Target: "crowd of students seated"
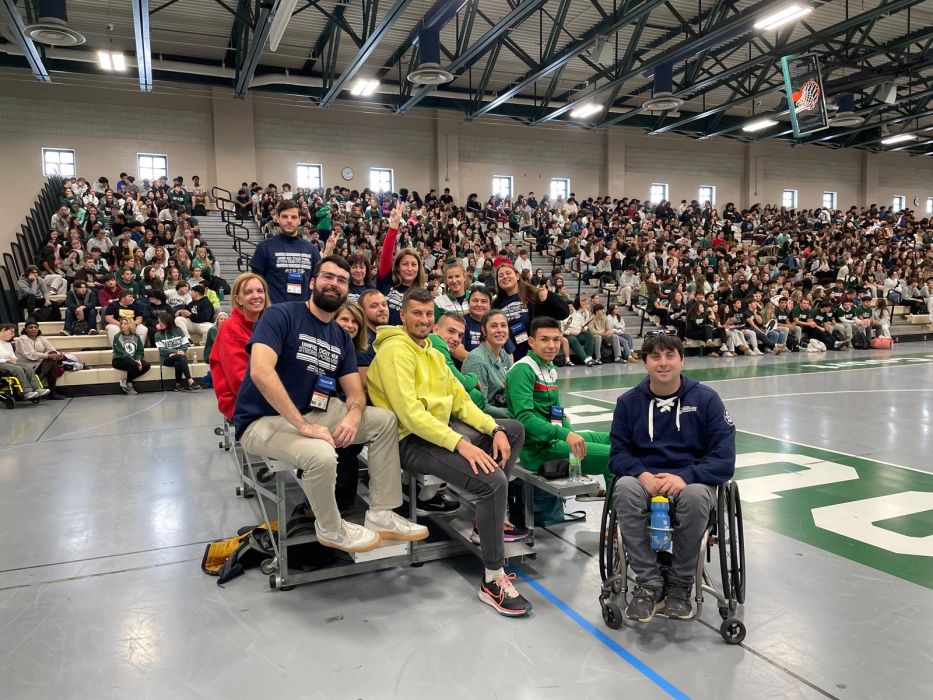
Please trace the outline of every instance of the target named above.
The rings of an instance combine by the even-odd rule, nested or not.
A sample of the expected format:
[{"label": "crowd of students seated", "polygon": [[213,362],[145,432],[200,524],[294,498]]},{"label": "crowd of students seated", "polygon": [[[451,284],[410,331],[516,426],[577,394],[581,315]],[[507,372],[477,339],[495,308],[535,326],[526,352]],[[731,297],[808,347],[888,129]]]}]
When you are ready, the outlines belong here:
[{"label": "crowd of students seated", "polygon": [[[533,193],[513,199],[492,197],[483,206],[473,193],[461,207],[447,190],[379,195],[338,187],[324,191],[244,182],[233,203],[240,218],[258,218],[270,235],[276,232],[275,206],[285,200],[297,203],[301,236],[320,251],[329,240],[331,251],[352,261],[352,297],[373,280],[389,297],[391,319],[396,323],[399,299],[407,287],[423,285],[438,296],[440,309],[469,312],[464,292],[480,286],[493,289],[521,283],[525,303],[536,289],[548,291],[551,303],[569,305],[563,317],[565,340],[559,361],[586,365],[636,358],[621,310],[627,308],[648,314],[652,320],[706,346],[710,356],[753,355],[800,348],[814,338],[831,350],[849,346],[866,347],[872,336],[889,337],[893,306],[905,306],[911,314],[933,312],[933,223],[914,214],[874,205],[845,210],[792,210],[765,204],[740,211],[730,202],[721,211],[706,202],[657,203],[604,197],[550,201]],[[565,277],[578,274],[612,284],[604,300],[574,295]],[[399,198],[407,205],[397,234],[389,239],[386,216]],[[548,266],[533,265],[530,251],[547,254]],[[449,263],[455,259],[462,271],[448,279]],[[391,267],[394,250],[409,251]]]},{"label": "crowd of students seated", "polygon": [[[933,311],[933,223],[910,212],[874,206],[846,210],[791,210],[766,204],[739,211],[730,202],[721,211],[707,203],[657,203],[603,197],[550,201],[547,196],[492,197],[483,205],[474,193],[460,206],[448,192],[377,194],[340,187],[314,190],[243,183],[232,204],[239,218],[256,218],[271,240],[282,240],[278,207],[285,201],[298,205],[285,213],[297,221],[298,236],[254,256],[253,268],[281,276],[283,258],[297,253],[306,265],[332,252],[351,264],[350,302],[371,286],[386,295],[390,323],[398,324],[401,298],[410,287],[425,287],[436,296],[438,313],[462,314],[465,322],[462,344],[449,350],[457,367],[480,345],[482,316],[492,307],[503,310],[509,335],[502,349],[515,360],[525,353],[528,324],[537,313],[562,320],[563,340],[557,362],[565,365],[636,361],[637,356],[621,310],[628,308],[705,346],[710,356],[753,355],[802,348],[814,339],[829,349],[866,345],[872,336],[889,337],[893,305],[924,315]],[[107,332],[115,350],[115,366],[127,367],[125,318],[132,321],[141,348],[154,345],[159,333],[181,333],[191,342],[204,342],[215,326],[221,302],[230,291],[209,248],[201,242],[197,214],[206,215],[209,199],[196,176],[188,186],[181,177],[140,183],[123,172],[113,188],[107,178],[67,180],[39,257],[18,280],[19,303],[26,319],[63,319],[65,335]],[[577,274],[609,283],[604,298],[572,294]],[[308,289],[296,279],[272,286],[272,302],[301,297]],[[187,368],[178,368],[178,351],[162,358],[176,367],[179,391],[189,386]],[[389,228],[389,215],[398,202],[404,204],[397,229]],[[548,266],[532,264],[530,252],[547,253]],[[134,392],[129,375],[123,390]]]},{"label": "crowd of students seated", "polygon": [[44,241],[35,264],[27,267],[17,281],[18,302],[26,320],[63,321],[63,335],[93,335],[105,330],[113,350],[113,367],[128,372],[120,387],[128,394],[136,393],[132,381],[150,370],[142,352],[147,345],[158,347],[162,364],[175,369],[177,391],[201,388],[191,377],[186,351],[194,342],[204,343],[218,322],[221,303],[230,290],[209,247],[201,241],[198,215],[207,215],[208,198],[196,175],[188,187],[179,176],[170,185],[166,178],[138,186],[134,177],[122,172],[115,188],[103,176],[93,185],[83,178],[65,180],[59,208],[51,218],[48,240]]}]

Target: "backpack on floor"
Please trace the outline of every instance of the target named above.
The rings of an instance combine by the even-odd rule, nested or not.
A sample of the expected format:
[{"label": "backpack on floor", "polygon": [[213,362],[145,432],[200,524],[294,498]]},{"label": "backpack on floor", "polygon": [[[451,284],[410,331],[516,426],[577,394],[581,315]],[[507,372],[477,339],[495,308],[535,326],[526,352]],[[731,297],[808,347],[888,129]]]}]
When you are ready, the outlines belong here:
[{"label": "backpack on floor", "polygon": [[72,335],[88,335],[91,329],[89,324],[86,320],[80,319],[82,320],[75,320],[72,326],[71,331]]},{"label": "backpack on floor", "polygon": [[826,346],[823,342],[818,340],[814,338],[815,339],[811,339],[805,349],[809,353],[815,353],[826,352]]},{"label": "backpack on floor", "polygon": [[893,343],[891,337],[874,337],[870,342],[870,347],[873,349],[891,349]]},{"label": "backpack on floor", "polygon": [[853,349],[869,349],[870,347],[868,337],[864,330],[859,328],[853,330],[852,345]]}]

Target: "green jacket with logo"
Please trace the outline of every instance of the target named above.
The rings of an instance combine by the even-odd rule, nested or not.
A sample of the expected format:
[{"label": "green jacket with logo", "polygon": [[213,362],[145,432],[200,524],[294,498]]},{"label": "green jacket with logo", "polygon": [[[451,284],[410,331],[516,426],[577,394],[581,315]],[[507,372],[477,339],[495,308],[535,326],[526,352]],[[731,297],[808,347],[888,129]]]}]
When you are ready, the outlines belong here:
[{"label": "green jacket with logo", "polygon": [[525,357],[515,363],[507,374],[505,396],[510,416],[522,423],[525,429],[525,444],[520,457],[523,465],[529,469],[539,469],[541,460],[533,456],[556,441],[564,441],[572,430],[565,413],[561,425],[552,424],[550,418],[551,405],[560,405],[557,384],[556,367],[551,363],[545,365],[541,359],[531,351]]}]

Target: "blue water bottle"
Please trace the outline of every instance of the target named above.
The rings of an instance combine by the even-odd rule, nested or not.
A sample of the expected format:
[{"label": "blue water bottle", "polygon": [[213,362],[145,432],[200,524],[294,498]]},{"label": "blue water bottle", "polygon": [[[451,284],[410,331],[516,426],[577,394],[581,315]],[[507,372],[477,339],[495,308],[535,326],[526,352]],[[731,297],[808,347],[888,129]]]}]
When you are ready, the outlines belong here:
[{"label": "blue water bottle", "polygon": [[649,528],[650,545],[654,552],[664,551],[671,552],[672,548],[672,531],[670,519],[670,504],[668,498],[659,495],[652,498]]}]

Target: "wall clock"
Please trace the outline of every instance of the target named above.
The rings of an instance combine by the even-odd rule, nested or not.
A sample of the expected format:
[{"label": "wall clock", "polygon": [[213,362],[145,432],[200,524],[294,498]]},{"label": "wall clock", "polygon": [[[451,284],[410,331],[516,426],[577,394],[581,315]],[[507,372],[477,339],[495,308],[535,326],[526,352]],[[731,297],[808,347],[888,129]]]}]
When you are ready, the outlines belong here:
[{"label": "wall clock", "polygon": [[351,181],[354,176],[354,170],[350,167],[344,167],[341,172],[342,178],[347,181]]}]

